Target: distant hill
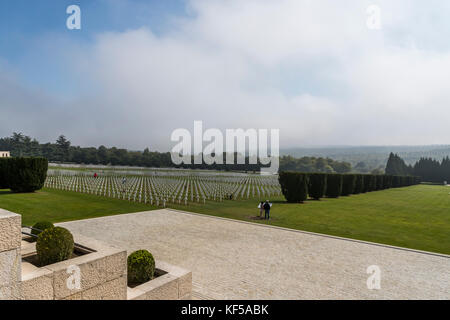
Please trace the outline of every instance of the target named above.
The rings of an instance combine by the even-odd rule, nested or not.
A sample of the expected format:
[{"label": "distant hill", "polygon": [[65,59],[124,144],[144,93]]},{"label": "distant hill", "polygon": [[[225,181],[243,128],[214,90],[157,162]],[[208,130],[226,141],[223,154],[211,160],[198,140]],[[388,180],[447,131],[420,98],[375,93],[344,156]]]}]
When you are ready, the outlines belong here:
[{"label": "distant hill", "polygon": [[364,162],[368,170],[382,167],[383,169],[391,152],[396,153],[408,164],[413,164],[422,157],[430,157],[439,160],[450,155],[450,145],[428,145],[426,146],[344,146],[322,147],[309,147],[289,148],[280,150],[280,155],[290,155],[294,157],[303,157],[307,156],[314,157],[328,157],[334,160],[341,161],[345,161],[351,163],[352,167],[356,167],[360,162]]}]

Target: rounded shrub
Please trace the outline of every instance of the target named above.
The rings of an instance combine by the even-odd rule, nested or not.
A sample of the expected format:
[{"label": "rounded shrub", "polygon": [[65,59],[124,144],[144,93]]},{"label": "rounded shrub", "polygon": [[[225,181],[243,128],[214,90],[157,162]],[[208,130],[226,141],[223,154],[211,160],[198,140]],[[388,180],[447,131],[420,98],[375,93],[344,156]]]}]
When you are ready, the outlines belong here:
[{"label": "rounded shrub", "polygon": [[[42,232],[49,228],[50,228],[54,227],[53,223],[52,223],[48,221],[41,221],[36,223],[32,226],[31,233],[31,234],[37,236]],[[35,240],[35,237],[33,237],[33,240]]]},{"label": "rounded shrub", "polygon": [[27,158],[12,158],[8,159],[8,168],[7,179],[10,189],[14,192],[33,192],[42,188],[46,179],[48,166],[48,160],[44,158],[34,157]]},{"label": "rounded shrub", "polygon": [[128,283],[143,283],[153,279],[155,271],[155,263],[154,259],[152,255],[149,251],[145,250],[139,250],[132,253],[128,256],[127,263],[128,267],[127,271],[128,277]]},{"label": "rounded shrub", "polygon": [[41,266],[51,264],[69,259],[73,253],[74,247],[74,240],[72,235],[69,230],[61,227],[52,227],[47,229],[40,233],[37,239],[36,247],[38,259]]}]

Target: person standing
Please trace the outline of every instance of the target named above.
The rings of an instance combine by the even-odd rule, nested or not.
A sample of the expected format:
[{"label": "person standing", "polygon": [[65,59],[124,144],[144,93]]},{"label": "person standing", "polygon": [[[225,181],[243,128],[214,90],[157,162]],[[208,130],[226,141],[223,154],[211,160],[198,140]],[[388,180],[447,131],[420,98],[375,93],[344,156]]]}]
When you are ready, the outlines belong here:
[{"label": "person standing", "polygon": [[259,217],[262,218],[262,213],[264,209],[263,206],[264,208],[264,201],[261,201],[259,205],[258,206],[259,210],[260,208],[259,212],[259,214],[260,212]]},{"label": "person standing", "polygon": [[265,200],[267,201],[263,204],[263,206],[265,213],[265,219],[269,220],[270,218],[270,210],[271,206],[270,205],[269,200]]}]

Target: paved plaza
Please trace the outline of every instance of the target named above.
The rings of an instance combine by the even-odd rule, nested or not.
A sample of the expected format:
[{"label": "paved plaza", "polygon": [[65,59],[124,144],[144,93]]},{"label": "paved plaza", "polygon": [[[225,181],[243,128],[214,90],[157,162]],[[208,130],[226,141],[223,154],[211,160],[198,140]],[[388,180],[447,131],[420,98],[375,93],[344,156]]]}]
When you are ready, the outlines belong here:
[{"label": "paved plaza", "polygon": [[[243,222],[172,210],[159,210],[76,221],[58,224],[77,233],[104,241],[112,245],[127,249],[129,253],[138,249],[148,249],[157,259],[192,270],[193,275],[193,298],[200,299],[450,299],[450,256],[432,254],[298,231]],[[380,290],[368,290],[366,269],[372,265],[379,266],[380,272]]]}]

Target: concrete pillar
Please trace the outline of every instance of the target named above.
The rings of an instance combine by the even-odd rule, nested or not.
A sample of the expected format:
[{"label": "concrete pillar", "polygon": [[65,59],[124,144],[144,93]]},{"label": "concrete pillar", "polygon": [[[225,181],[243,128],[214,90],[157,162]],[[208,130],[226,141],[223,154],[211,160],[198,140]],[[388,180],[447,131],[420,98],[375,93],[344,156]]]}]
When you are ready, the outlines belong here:
[{"label": "concrete pillar", "polygon": [[17,214],[1,209],[0,210],[0,300],[21,299],[21,229],[21,216]]}]

